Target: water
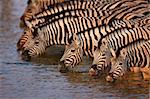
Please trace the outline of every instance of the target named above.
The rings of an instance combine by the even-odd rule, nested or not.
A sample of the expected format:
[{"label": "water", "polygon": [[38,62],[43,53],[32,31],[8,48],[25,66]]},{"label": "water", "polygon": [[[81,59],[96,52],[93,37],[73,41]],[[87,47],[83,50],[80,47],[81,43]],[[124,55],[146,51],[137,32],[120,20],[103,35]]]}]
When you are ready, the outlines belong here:
[{"label": "water", "polygon": [[62,54],[63,49],[55,47],[51,47],[48,54],[28,62],[21,60],[19,55],[16,50],[16,43],[21,35],[23,30],[19,28],[19,19],[23,12],[26,5],[27,0],[1,0],[0,3],[0,99],[146,99],[150,98],[150,87],[149,82],[141,79],[140,74],[136,74],[128,73],[128,75],[121,80],[119,80],[115,83],[107,83],[103,77],[95,79],[89,76],[87,72],[89,67],[91,63],[91,60],[87,59],[83,61],[80,65],[71,72],[67,73],[60,73],[58,70],[58,65],[57,65]]}]

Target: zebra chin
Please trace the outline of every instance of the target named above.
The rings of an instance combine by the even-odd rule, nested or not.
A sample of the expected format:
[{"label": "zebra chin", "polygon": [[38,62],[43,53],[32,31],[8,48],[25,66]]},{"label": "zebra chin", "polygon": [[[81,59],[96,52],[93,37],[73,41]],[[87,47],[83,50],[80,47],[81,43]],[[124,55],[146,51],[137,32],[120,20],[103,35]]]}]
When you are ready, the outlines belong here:
[{"label": "zebra chin", "polygon": [[29,53],[29,50],[24,50],[21,55],[22,59],[26,61],[30,61],[31,59],[31,57]]}]

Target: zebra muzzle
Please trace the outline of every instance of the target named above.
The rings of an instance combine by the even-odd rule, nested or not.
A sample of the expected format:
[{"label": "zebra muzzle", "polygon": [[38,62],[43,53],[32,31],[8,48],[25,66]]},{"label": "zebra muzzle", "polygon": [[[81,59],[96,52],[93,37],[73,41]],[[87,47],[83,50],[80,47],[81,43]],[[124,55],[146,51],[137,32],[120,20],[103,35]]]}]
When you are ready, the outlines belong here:
[{"label": "zebra muzzle", "polygon": [[89,75],[92,76],[97,76],[98,74],[97,69],[97,65],[95,64],[93,64],[90,69],[89,71]]},{"label": "zebra muzzle", "polygon": [[92,76],[96,76],[96,72],[92,67],[89,71],[89,75]]},{"label": "zebra muzzle", "polygon": [[31,57],[29,53],[29,50],[24,50],[26,51],[23,51],[21,56],[23,60],[27,61],[31,60]]},{"label": "zebra muzzle", "polygon": [[65,67],[64,61],[65,60],[59,62],[59,67],[58,68],[59,72],[64,73],[68,72],[69,70],[69,69],[66,65]]}]

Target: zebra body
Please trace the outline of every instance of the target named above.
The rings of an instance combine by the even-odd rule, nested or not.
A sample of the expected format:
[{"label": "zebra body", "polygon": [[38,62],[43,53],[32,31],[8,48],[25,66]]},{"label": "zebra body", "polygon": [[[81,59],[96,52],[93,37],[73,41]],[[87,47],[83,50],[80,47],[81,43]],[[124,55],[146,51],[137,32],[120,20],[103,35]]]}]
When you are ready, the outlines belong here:
[{"label": "zebra body", "polygon": [[[100,72],[101,72],[110,65],[111,61],[112,61],[117,58],[119,54],[121,49],[139,40],[149,40],[150,38],[150,24],[146,24],[148,25],[145,25],[133,28],[134,29],[123,29],[118,31],[114,33],[112,33],[104,38],[101,43],[102,43],[99,49],[95,50],[95,53],[100,53],[98,54],[94,54],[93,67],[92,65],[90,71],[96,70],[95,71],[97,72],[95,73]],[[96,69],[93,69],[94,68]]]},{"label": "zebra body", "polygon": [[129,45],[120,51],[120,54],[118,58],[113,62],[112,61],[111,69],[108,76],[106,78],[107,81],[113,81],[122,76],[126,73],[127,69],[135,67],[139,67],[141,68],[148,67],[149,69],[146,71],[150,73],[150,44],[150,40],[146,41],[145,40],[143,41],[138,41],[130,45]]}]

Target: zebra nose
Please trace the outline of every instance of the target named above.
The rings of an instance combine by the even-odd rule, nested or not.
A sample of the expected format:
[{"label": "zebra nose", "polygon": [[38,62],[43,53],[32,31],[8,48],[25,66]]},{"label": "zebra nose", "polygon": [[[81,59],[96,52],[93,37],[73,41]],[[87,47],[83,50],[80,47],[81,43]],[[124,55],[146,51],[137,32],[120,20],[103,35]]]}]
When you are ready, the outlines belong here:
[{"label": "zebra nose", "polygon": [[31,56],[29,54],[29,50],[25,50],[21,53],[23,54],[21,55],[23,60],[27,61],[31,60]]},{"label": "zebra nose", "polygon": [[69,70],[70,69],[66,66],[65,65],[64,61],[65,62],[64,60],[63,60],[59,62],[59,68],[58,66],[59,72],[64,73],[68,72]]}]

